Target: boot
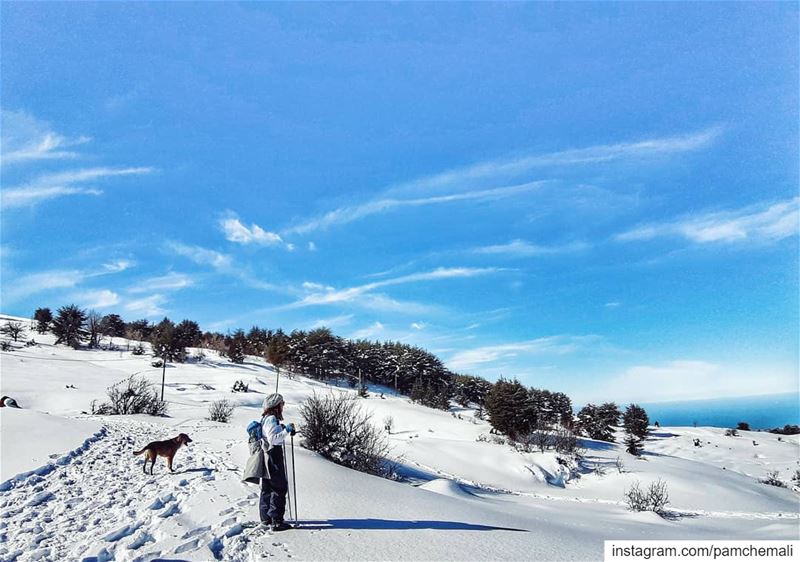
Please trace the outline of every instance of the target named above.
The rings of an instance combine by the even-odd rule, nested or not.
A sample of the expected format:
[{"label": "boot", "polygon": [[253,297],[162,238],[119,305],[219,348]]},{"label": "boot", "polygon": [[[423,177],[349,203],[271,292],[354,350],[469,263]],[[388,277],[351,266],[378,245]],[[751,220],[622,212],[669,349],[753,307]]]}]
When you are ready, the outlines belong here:
[{"label": "boot", "polygon": [[288,530],[293,528],[292,526],[284,521],[276,520],[272,520],[271,530],[274,532],[278,532]]}]

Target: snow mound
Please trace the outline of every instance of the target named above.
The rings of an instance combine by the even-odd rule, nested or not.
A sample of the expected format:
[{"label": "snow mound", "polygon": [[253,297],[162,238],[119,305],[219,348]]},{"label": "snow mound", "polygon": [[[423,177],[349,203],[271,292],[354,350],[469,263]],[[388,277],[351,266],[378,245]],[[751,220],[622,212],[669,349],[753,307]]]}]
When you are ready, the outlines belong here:
[{"label": "snow mound", "polygon": [[419,488],[432,492],[455,498],[461,498],[474,499],[474,495],[467,491],[458,483],[451,480],[439,478],[428,482],[419,486]]}]

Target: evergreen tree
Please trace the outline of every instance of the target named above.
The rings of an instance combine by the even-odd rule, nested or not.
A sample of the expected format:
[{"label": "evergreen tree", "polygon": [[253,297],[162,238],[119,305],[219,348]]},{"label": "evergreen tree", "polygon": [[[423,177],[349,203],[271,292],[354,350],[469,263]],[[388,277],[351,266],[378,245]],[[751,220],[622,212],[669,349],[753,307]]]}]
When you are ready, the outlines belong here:
[{"label": "evergreen tree", "polygon": [[175,324],[166,317],[160,323],[155,326],[150,335],[150,340],[154,356],[162,358],[169,362],[177,362],[181,363],[185,360],[186,352],[177,334]]},{"label": "evergreen tree", "polygon": [[101,319],[101,333],[109,338],[118,337],[125,337],[127,325],[119,315],[115,314],[108,314]]},{"label": "evergreen tree", "polygon": [[53,320],[53,316],[51,310],[48,308],[37,308],[34,314],[34,319],[36,322],[36,331],[41,334],[45,333],[49,330],[50,324]]},{"label": "evergreen tree", "polygon": [[282,330],[278,329],[270,341],[267,351],[267,360],[275,366],[276,370],[276,393],[277,391],[281,367],[285,364],[288,358],[288,354],[287,337]]},{"label": "evergreen tree", "polygon": [[614,415],[606,405],[599,407],[593,404],[587,404],[578,412],[578,430],[583,434],[593,439],[614,442],[614,435],[613,430],[610,426],[610,415]]},{"label": "evergreen tree", "polygon": [[649,419],[645,410],[641,407],[635,404],[631,404],[627,407],[623,417],[623,425],[627,433],[631,434],[643,440],[647,436],[649,423]]},{"label": "evergreen tree", "polygon": [[52,324],[52,331],[56,337],[56,344],[63,343],[77,349],[81,343],[88,335],[85,325],[87,319],[86,312],[74,305],[70,305],[61,308],[57,311],[57,315]]},{"label": "evergreen tree", "polygon": [[147,319],[139,319],[131,322],[127,324],[125,334],[128,339],[136,341],[149,341],[152,333],[155,328]]},{"label": "evergreen tree", "polygon": [[529,394],[527,389],[516,379],[511,381],[501,378],[492,387],[486,397],[486,411],[489,416],[490,422],[496,430],[514,439],[522,435],[527,435],[534,428],[530,414]]},{"label": "evergreen tree", "polygon": [[178,345],[184,348],[189,347],[197,347],[201,344],[202,338],[202,332],[196,322],[186,319],[185,319],[175,326],[175,337]]},{"label": "evergreen tree", "polygon": [[245,334],[240,328],[232,336],[228,338],[227,354],[231,362],[239,364],[243,364],[245,357],[245,349],[247,342]]},{"label": "evergreen tree", "polygon": [[642,440],[638,436],[631,433],[626,432],[626,436],[624,442],[626,446],[626,451],[631,454],[636,456],[640,456],[643,450],[642,445]]}]

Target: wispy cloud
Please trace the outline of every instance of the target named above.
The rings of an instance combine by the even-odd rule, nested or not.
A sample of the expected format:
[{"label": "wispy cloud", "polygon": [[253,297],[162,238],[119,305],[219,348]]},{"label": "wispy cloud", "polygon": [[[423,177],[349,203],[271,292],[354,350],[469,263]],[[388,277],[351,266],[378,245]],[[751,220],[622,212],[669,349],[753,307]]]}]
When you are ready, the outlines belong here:
[{"label": "wispy cloud", "polygon": [[522,356],[541,355],[563,355],[575,352],[589,344],[598,342],[603,338],[593,335],[580,336],[558,335],[517,342],[486,346],[457,352],[446,362],[449,368],[459,371],[468,371],[486,365]]},{"label": "wispy cloud", "polygon": [[352,314],[346,314],[333,317],[317,319],[311,322],[310,329],[315,329],[324,327],[331,328],[331,329],[348,325],[352,322],[354,315]]},{"label": "wispy cloud", "polygon": [[102,289],[98,290],[90,290],[75,294],[71,296],[71,300],[75,301],[81,306],[90,309],[104,309],[116,305],[120,302],[120,298],[118,294],[108,289]]},{"label": "wispy cloud", "polygon": [[123,305],[124,310],[132,315],[142,316],[148,318],[166,315],[167,311],[162,306],[167,300],[165,296],[160,294],[155,294],[139,299],[130,300]]},{"label": "wispy cloud", "polygon": [[318,230],[323,230],[331,226],[346,224],[377,214],[388,212],[399,208],[438,205],[465,201],[484,202],[511,197],[535,190],[546,182],[536,181],[511,186],[473,191],[462,193],[410,199],[384,198],[353,206],[338,208],[321,216],[304,222],[282,231],[286,234],[304,234]]},{"label": "wispy cloud", "polygon": [[636,401],[653,401],[656,395],[658,401],[689,400],[730,396],[742,396],[793,391],[797,384],[797,373],[777,367],[771,368],[762,367],[751,370],[747,365],[724,365],[696,359],[682,359],[667,362],[659,365],[636,365],[628,368],[622,373],[607,380],[603,385],[592,390],[592,394],[602,399],[612,399],[625,402]]},{"label": "wispy cloud", "polygon": [[164,291],[173,291],[178,290],[192,286],[194,282],[192,278],[185,274],[171,272],[166,275],[148,278],[129,288],[127,292],[134,293],[140,293]]},{"label": "wispy cloud", "polygon": [[63,159],[70,159],[78,157],[78,153],[68,149],[89,142],[91,138],[84,136],[69,138],[53,131],[49,124],[21,111],[1,110],[0,115],[0,164],[5,165],[21,163],[28,161]]},{"label": "wispy cloud", "polygon": [[367,327],[360,330],[355,331],[350,335],[350,339],[358,340],[359,339],[371,339],[379,337],[385,331],[385,326],[380,322],[376,321],[371,325]]},{"label": "wispy cloud", "polygon": [[797,234],[800,229],[800,198],[796,197],[785,201],[758,204],[731,211],[709,212],[684,217],[673,221],[647,224],[615,236],[618,241],[634,241],[649,240],[661,237],[672,237],[683,238],[693,243],[702,244],[711,243],[760,242],[777,241]]},{"label": "wispy cloud", "polygon": [[245,245],[254,244],[266,246],[271,246],[283,244],[283,239],[276,233],[266,231],[256,224],[252,224],[249,228],[245,225],[236,217],[230,216],[220,220],[219,223],[221,229],[229,241]]},{"label": "wispy cloud", "polygon": [[42,175],[22,185],[11,187],[0,192],[0,205],[4,208],[14,208],[32,206],[44,201],[69,195],[102,195],[103,191],[94,187],[83,186],[79,184],[90,181],[120,176],[140,175],[151,173],[154,169],[147,167],[136,167],[118,168],[98,167]]},{"label": "wispy cloud", "polygon": [[111,273],[116,273],[125,271],[131,268],[135,265],[132,261],[121,259],[103,264],[104,271]]},{"label": "wispy cloud", "polygon": [[166,249],[173,253],[187,258],[199,265],[208,265],[216,269],[226,269],[230,268],[232,264],[232,256],[198,246],[189,245],[174,241],[170,241],[165,244]]},{"label": "wispy cloud", "polygon": [[[290,308],[351,302],[358,300],[362,302],[370,302],[375,306],[387,306],[393,309],[395,304],[402,304],[381,295],[367,295],[373,290],[385,287],[425,281],[474,277],[496,273],[505,270],[501,268],[476,268],[457,267],[453,268],[439,268],[431,271],[411,274],[395,278],[378,281],[358,286],[338,290],[327,287],[323,290],[317,290],[315,286],[312,293],[284,308]],[[312,288],[307,283],[305,288]]]},{"label": "wispy cloud", "polygon": [[586,249],[590,246],[587,243],[577,242],[559,246],[544,246],[535,244],[519,239],[515,239],[506,244],[483,246],[474,248],[470,251],[475,254],[496,255],[500,255],[512,257],[526,257],[574,252]]},{"label": "wispy cloud", "polygon": [[2,291],[2,300],[6,303],[15,302],[35,294],[62,289],[73,289],[90,279],[123,271],[125,269],[109,268],[109,263],[93,269],[48,270],[29,274],[10,280],[4,280]]},{"label": "wispy cloud", "polygon": [[722,126],[714,126],[682,135],[659,137],[638,141],[599,145],[503,159],[490,160],[420,178],[398,185],[391,189],[389,193],[401,193],[424,192],[456,186],[460,186],[471,181],[504,178],[522,174],[538,168],[581,165],[606,162],[618,160],[649,158],[693,151],[708,147],[721,135],[724,129]]}]

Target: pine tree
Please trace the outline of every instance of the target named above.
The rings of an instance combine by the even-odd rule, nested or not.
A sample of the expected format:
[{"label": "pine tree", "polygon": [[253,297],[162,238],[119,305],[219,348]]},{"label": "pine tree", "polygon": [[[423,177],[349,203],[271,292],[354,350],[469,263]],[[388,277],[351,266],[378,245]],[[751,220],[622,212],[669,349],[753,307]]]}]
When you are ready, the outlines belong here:
[{"label": "pine tree", "polygon": [[70,305],[61,308],[57,311],[57,315],[52,324],[52,331],[56,336],[56,344],[63,343],[77,349],[81,343],[88,335],[85,325],[87,318],[86,313],[81,309],[74,305]]},{"label": "pine tree", "polygon": [[641,439],[646,438],[648,432],[649,420],[645,410],[641,407],[635,404],[631,404],[627,407],[623,417],[623,425],[627,433],[629,433]]},{"label": "pine tree", "polygon": [[238,329],[232,336],[228,338],[227,354],[231,362],[241,364],[244,362],[245,356],[246,336],[242,329]]},{"label": "pine tree", "polygon": [[115,314],[108,314],[101,319],[101,333],[109,338],[118,337],[125,337],[127,325],[119,315]]},{"label": "pine tree", "polygon": [[165,317],[159,324],[157,324],[150,335],[150,340],[154,356],[162,358],[169,362],[177,362],[181,363],[185,360],[186,352],[177,334],[174,323]]},{"label": "pine tree", "polygon": [[638,436],[631,433],[626,432],[626,436],[624,442],[626,446],[626,451],[631,454],[636,456],[640,456],[643,450],[642,445],[642,440]]},{"label": "pine tree", "polygon": [[37,308],[34,314],[34,319],[36,322],[36,331],[41,334],[43,334],[47,332],[53,319],[52,311],[48,308]]},{"label": "pine tree", "polygon": [[531,432],[533,428],[528,390],[516,379],[511,381],[501,378],[493,386],[486,397],[486,411],[489,416],[490,422],[495,429],[513,439]]}]

